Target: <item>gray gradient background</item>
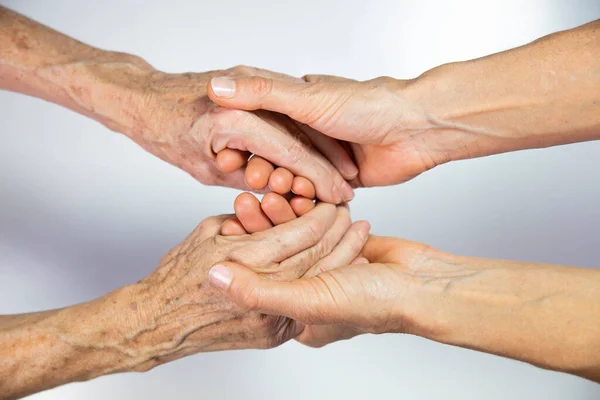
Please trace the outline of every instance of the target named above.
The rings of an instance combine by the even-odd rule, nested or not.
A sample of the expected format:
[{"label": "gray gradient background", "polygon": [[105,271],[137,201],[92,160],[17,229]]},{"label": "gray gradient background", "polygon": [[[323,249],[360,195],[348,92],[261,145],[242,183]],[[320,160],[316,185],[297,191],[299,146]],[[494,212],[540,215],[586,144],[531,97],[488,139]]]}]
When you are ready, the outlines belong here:
[{"label": "gray gradient background", "polygon": [[[600,17],[600,1],[312,1],[22,1],[0,2],[92,45],[138,54],[165,72],[201,71],[247,64],[299,75],[318,72],[365,79],[381,75],[410,78],[440,63],[471,58],[520,45],[553,31],[569,28]],[[24,96],[4,92],[0,94],[0,313],[16,313],[59,307],[93,298],[143,277],[156,267],[160,256],[186,236],[204,217],[230,211],[236,191],[202,186],[181,171],[154,158],[126,138],[66,109]],[[600,386],[575,377],[544,371],[519,362],[434,343],[413,336],[366,336],[314,350],[292,342],[272,351],[240,351],[197,355],[145,373],[108,376],[86,383],[69,385],[35,396],[39,399],[198,399],[414,398],[419,399],[600,399]],[[598,267],[600,227],[598,164],[600,142],[495,156],[445,165],[401,186],[360,191],[352,205],[353,217],[371,221],[375,233],[410,238],[459,254]]]}]

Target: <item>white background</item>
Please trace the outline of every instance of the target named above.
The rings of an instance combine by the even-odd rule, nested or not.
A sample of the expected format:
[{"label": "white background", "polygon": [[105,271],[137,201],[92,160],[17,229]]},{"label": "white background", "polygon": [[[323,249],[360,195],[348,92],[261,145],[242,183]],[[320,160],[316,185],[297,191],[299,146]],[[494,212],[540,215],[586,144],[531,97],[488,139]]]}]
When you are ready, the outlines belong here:
[{"label": "white background", "polygon": [[[409,78],[441,63],[472,58],[520,45],[553,31],[570,28],[600,17],[600,1],[331,1],[139,1],[23,0],[0,2],[94,46],[138,54],[158,68],[172,72],[201,71],[247,64],[294,74],[327,73],[362,79],[383,75]],[[36,99],[4,92],[0,94],[0,313],[14,313],[61,307],[93,298],[147,275],[166,251],[186,236],[206,216],[230,211],[236,191],[202,186],[184,173],[156,159],[125,138],[75,113]],[[366,336],[315,350],[291,342],[273,351],[240,351],[197,355],[144,373],[109,376],[86,383],[68,385],[34,397],[38,399],[328,399],[332,398],[499,399],[599,399],[600,386],[572,376],[544,371],[522,363],[400,335]],[[422,241],[453,253],[596,267],[600,265],[599,161],[600,143],[587,143],[544,150],[528,151],[445,165],[399,187],[359,191],[352,205],[353,217],[371,221],[374,232]]]}]

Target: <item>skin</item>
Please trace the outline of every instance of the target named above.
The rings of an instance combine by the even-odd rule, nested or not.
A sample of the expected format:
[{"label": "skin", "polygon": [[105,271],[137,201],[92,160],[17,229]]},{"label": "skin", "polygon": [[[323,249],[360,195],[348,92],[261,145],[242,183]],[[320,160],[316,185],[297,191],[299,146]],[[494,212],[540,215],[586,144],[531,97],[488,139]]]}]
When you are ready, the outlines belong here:
[{"label": "skin", "polygon": [[229,260],[256,267],[256,272],[267,279],[292,279],[301,277],[323,265],[343,265],[348,263],[347,253],[350,247],[358,254],[367,237],[355,235],[357,225],[352,225],[347,207],[320,203],[315,208],[301,217],[274,227],[263,225],[258,233],[223,236],[219,234],[230,215],[209,218],[200,224],[192,234],[163,257],[157,269],[141,281],[116,290],[98,299],[64,308],[27,314],[0,316],[0,398],[16,398],[70,382],[81,381],[112,373],[149,370],[158,365],[200,352],[249,348],[271,348],[297,336],[303,331],[303,325],[283,317],[267,316],[238,307],[209,284],[209,271],[214,263]]},{"label": "skin", "polygon": [[[212,264],[222,259],[233,260],[258,267],[257,272],[274,279],[292,279],[302,276],[322,259],[330,256],[350,225],[346,208],[320,203],[299,219],[253,235],[244,232],[226,238],[218,234],[230,216],[213,217],[206,220],[185,240],[163,258],[157,270],[141,281],[116,290],[98,299],[65,308],[26,314],[0,316],[0,398],[16,398],[70,382],[87,380],[110,373],[148,370],[156,366],[197,352],[244,348],[262,348],[273,347],[297,335],[302,329],[301,325],[282,317],[272,317],[241,310],[208,284],[208,271]],[[211,76],[224,74],[234,76],[263,74],[284,79],[297,79],[278,74],[246,67],[203,73],[168,74],[157,70],[139,57],[93,48],[0,6],[0,88],[33,96],[62,105],[91,118],[128,137],[153,154],[187,172],[202,183],[247,189],[243,168],[251,154],[268,156],[269,162],[286,167],[295,174],[311,178],[317,197],[333,203],[341,203],[350,188],[343,179],[355,176],[357,171],[345,149],[333,139],[313,144],[309,138],[314,132],[284,116],[262,111],[251,112],[223,109],[207,99],[205,88]],[[323,154],[336,154],[334,166]]]},{"label": "skin", "polygon": [[[327,76],[307,76],[304,83],[257,77],[235,79],[229,86],[235,88],[228,95],[217,97],[214,79],[209,89],[209,97],[222,106],[247,110],[264,109],[283,113],[333,138],[348,142],[360,171],[354,185],[363,186],[398,184],[444,162],[511,151],[600,139],[600,20],[570,30],[553,34],[524,46],[476,60],[439,66],[411,81],[383,78],[362,82]],[[262,279],[238,263],[225,262],[221,270],[229,272],[229,280],[219,286],[240,307],[274,315],[283,315],[312,326],[318,325],[350,327],[355,333],[409,333],[445,343],[521,360],[541,367],[571,373],[600,383],[600,270],[455,256],[420,244],[399,239],[371,236],[362,252],[371,263],[344,266],[290,282],[274,282]],[[322,344],[348,337],[348,331],[332,329]]]},{"label": "skin", "polygon": [[207,90],[208,95],[215,103],[225,107],[243,110],[269,110],[285,114],[327,136],[349,143],[351,154],[359,169],[359,175],[352,183],[356,186],[378,186],[402,183],[438,165],[451,161],[525,149],[545,147],[600,138],[600,22],[596,21],[571,30],[552,34],[522,47],[470,61],[443,65],[427,72],[415,79],[401,80],[385,77],[363,82],[337,77],[310,75],[305,77],[305,82],[289,81],[259,76],[225,80],[235,89],[224,95],[217,96],[213,86],[222,86],[222,80],[213,79]]},{"label": "skin", "polygon": [[[203,184],[249,189],[245,182],[243,168],[250,154],[262,156],[274,164],[288,169],[297,175],[307,177],[314,183],[317,195],[321,200],[336,204],[351,198],[352,191],[345,179],[350,179],[357,175],[357,169],[344,148],[334,140],[321,138],[314,144],[310,138],[315,132],[283,115],[263,111],[246,112],[221,108],[208,99],[205,89],[212,76],[241,76],[264,75],[274,78],[297,81],[301,79],[248,67],[236,67],[225,71],[173,74],[158,71],[141,58],[128,54],[106,51],[86,45],[0,6],[0,88],[33,96],[64,106],[98,121],[110,129],[125,135],[159,158],[184,170]],[[333,154],[333,164],[322,154]],[[221,166],[232,164],[236,167],[230,170]],[[227,149],[225,153],[218,158],[216,154]]]},{"label": "skin", "polygon": [[272,315],[283,315],[311,326],[328,326],[327,336],[318,341],[321,345],[365,333],[409,333],[444,343],[487,352],[524,361],[540,367],[569,373],[600,382],[600,292],[600,271],[591,269],[454,256],[420,244],[399,239],[371,236],[362,253],[371,263],[343,266],[291,282],[274,282],[263,279],[241,265],[229,262],[224,265],[231,270],[233,278],[224,290],[239,307]]},{"label": "skin", "polygon": [[[234,205],[236,219],[239,223],[238,228],[232,229],[228,227],[229,220],[224,223],[220,233],[225,236],[244,234],[244,226],[250,225],[261,231],[296,218],[292,204],[287,202],[285,198],[275,193],[268,193],[260,203],[251,193],[244,193],[239,196],[251,196],[254,200],[251,207],[241,207]],[[362,247],[368,237],[370,226],[367,221],[358,221],[353,223],[330,256],[324,259],[316,266],[307,272],[303,277],[311,277],[318,273],[337,268],[349,264],[368,264],[369,262],[362,254]],[[358,329],[346,325],[306,325],[303,330],[295,339],[301,343],[311,347],[321,347],[335,340],[349,339],[361,333]],[[269,222],[258,216],[264,212],[269,216]]]}]

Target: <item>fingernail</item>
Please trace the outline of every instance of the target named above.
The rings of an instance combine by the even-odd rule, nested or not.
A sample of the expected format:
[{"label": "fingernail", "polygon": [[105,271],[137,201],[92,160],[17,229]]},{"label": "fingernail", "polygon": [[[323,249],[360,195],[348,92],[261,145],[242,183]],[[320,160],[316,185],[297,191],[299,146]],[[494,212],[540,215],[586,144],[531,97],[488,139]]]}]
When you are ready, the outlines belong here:
[{"label": "fingernail", "polygon": [[332,190],[332,195],[334,199],[335,203],[341,203],[343,199],[339,189],[337,186],[334,186]]},{"label": "fingernail", "polygon": [[235,95],[236,85],[235,81],[231,79],[224,77],[218,77],[211,80],[211,87],[213,91],[217,97],[227,98],[231,98]]},{"label": "fingernail", "polygon": [[351,179],[355,178],[358,174],[358,169],[354,164],[350,163],[348,164],[344,164],[342,168],[343,175],[344,174],[347,178],[347,179]]},{"label": "fingernail", "polygon": [[215,265],[210,269],[209,274],[209,280],[211,284],[219,288],[224,290],[228,288],[231,283],[233,277],[233,273],[230,268],[224,265]]},{"label": "fingernail", "polygon": [[347,182],[343,182],[342,187],[342,192],[344,199],[344,201],[348,201],[352,200],[355,196],[354,190],[351,187]]}]

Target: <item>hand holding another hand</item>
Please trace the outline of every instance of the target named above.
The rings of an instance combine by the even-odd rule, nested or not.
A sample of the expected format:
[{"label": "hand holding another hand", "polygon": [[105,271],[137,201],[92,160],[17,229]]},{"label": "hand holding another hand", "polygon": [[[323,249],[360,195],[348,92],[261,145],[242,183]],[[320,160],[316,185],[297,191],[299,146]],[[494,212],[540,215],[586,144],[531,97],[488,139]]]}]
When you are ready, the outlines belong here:
[{"label": "hand holding another hand", "polygon": [[[391,78],[380,78],[364,82],[329,76],[306,76],[304,81],[293,81],[261,76],[249,77],[214,77],[208,88],[208,95],[215,103],[225,107],[246,110],[270,110],[290,116],[308,131],[312,142],[326,141],[328,137],[340,140],[350,151],[359,169],[359,175],[353,182],[354,186],[378,186],[402,183],[435,166],[449,160],[451,149],[456,143],[446,145],[436,130],[437,126],[434,119],[420,103],[411,81],[396,80]],[[324,153],[333,163],[338,158],[334,155]]]}]

